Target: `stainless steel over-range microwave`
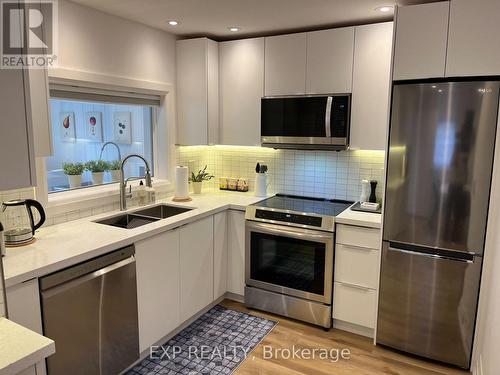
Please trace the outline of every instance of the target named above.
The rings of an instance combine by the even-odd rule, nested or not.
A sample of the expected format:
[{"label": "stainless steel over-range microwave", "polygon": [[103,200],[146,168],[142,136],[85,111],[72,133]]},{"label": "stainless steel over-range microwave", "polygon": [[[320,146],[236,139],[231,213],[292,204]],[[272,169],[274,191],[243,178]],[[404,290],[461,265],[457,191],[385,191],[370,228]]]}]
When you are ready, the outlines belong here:
[{"label": "stainless steel over-range microwave", "polygon": [[266,97],[261,98],[261,146],[277,148],[346,150],[349,144],[351,94],[326,94],[324,95],[292,96]]}]

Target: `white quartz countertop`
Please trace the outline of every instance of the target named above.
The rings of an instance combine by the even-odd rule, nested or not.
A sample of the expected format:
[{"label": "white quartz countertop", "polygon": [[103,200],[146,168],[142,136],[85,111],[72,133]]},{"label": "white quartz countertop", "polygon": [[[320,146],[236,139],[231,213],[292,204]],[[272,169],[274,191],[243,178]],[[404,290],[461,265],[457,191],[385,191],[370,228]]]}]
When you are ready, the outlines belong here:
[{"label": "white quartz countertop", "polygon": [[[156,234],[184,225],[202,218],[228,209],[243,210],[249,205],[256,203],[267,198],[255,197],[253,193],[227,192],[217,192],[192,196],[192,202],[174,202],[169,198],[159,201],[155,204],[164,203],[184,207],[194,208],[193,210],[148,224],[134,229],[126,229],[95,223],[94,221],[120,214],[120,210],[102,214],[39,229],[36,234],[36,242],[25,247],[7,249],[6,256],[3,258],[6,288],[31,279],[37,278],[129,245]],[[358,212],[347,209],[335,218],[336,223],[347,224],[376,228],[380,228],[381,218],[380,214]],[[134,211],[140,208],[134,207],[128,211]]]},{"label": "white quartz countertop", "polygon": [[17,324],[5,318],[0,318],[0,375],[6,375],[17,374],[49,356],[55,353],[55,345],[54,341]]},{"label": "white quartz countertop", "polygon": [[349,208],[345,210],[335,218],[335,222],[339,224],[347,224],[367,227],[374,228],[381,228],[382,216],[381,214],[366,212],[354,211]]},{"label": "white quartz countertop", "polygon": [[[96,220],[112,216],[120,213],[120,211],[114,211],[90,217],[39,229],[36,234],[36,242],[25,247],[13,248],[8,248],[3,259],[6,287],[15,285],[33,278],[39,277],[134,243],[151,236],[180,226],[227,209],[244,210],[249,205],[266,198],[256,197],[252,193],[230,192],[220,192],[192,196],[192,201],[177,203],[168,198],[156,202],[186,207],[194,207],[193,210],[165,219],[132,229],[126,229],[95,223]],[[134,207],[128,211],[135,211],[139,207]]]}]

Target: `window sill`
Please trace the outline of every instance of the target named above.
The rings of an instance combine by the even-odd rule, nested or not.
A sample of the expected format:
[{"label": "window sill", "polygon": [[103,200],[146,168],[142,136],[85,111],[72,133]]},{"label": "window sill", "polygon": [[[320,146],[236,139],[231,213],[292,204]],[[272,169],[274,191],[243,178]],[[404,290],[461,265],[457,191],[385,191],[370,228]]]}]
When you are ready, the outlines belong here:
[{"label": "window sill", "polygon": [[[97,206],[109,204],[119,203],[119,183],[113,183],[104,185],[54,193],[49,194],[47,207],[48,215],[53,216],[73,211],[92,208]],[[173,187],[169,180],[153,179],[153,186],[157,193],[169,192]],[[129,182],[133,190],[138,187],[140,179]]]}]

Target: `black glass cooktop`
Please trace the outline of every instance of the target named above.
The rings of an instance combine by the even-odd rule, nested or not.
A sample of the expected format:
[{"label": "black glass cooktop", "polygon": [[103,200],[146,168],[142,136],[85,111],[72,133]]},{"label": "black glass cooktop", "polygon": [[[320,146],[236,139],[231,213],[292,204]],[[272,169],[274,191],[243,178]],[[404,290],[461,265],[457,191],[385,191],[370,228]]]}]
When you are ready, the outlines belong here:
[{"label": "black glass cooktop", "polygon": [[318,198],[311,198],[287,195],[278,195],[254,204],[254,206],[266,208],[271,208],[279,210],[288,210],[303,213],[311,213],[326,216],[336,216],[353,204],[355,202],[340,200],[330,200]]}]

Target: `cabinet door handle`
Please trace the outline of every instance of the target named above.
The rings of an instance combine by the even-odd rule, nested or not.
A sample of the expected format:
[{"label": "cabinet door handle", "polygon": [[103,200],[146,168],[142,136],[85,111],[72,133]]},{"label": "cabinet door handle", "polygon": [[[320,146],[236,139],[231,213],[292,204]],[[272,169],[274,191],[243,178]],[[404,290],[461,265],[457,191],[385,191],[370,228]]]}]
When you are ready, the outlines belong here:
[{"label": "cabinet door handle", "polygon": [[342,282],[339,282],[341,285],[352,288],[362,290],[367,292],[373,289],[370,288],[361,286],[354,284]]}]

